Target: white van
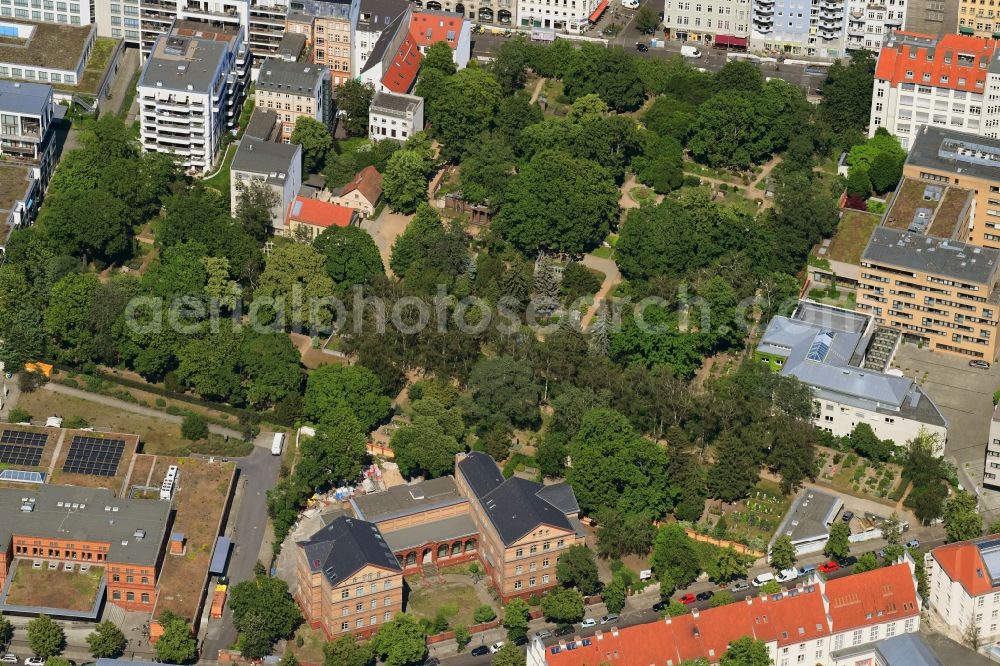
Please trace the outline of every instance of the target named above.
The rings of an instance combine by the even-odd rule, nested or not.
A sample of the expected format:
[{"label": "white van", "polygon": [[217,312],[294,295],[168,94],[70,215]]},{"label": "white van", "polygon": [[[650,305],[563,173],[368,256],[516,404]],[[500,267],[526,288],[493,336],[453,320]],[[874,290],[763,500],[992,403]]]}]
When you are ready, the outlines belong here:
[{"label": "white van", "polygon": [[786,582],[794,580],[798,578],[799,574],[798,570],[795,568],[789,568],[781,571],[775,578],[776,581],[780,583]]},{"label": "white van", "polygon": [[681,49],[681,55],[685,57],[700,58],[702,55],[701,51],[697,48],[693,46],[684,45]]},{"label": "white van", "polygon": [[271,450],[272,455],[281,455],[283,448],[284,437],[285,437],[284,433],[275,433],[272,443]]},{"label": "white van", "polygon": [[755,577],[750,583],[755,587],[760,587],[766,583],[775,580],[774,574],[770,572],[764,572]]}]

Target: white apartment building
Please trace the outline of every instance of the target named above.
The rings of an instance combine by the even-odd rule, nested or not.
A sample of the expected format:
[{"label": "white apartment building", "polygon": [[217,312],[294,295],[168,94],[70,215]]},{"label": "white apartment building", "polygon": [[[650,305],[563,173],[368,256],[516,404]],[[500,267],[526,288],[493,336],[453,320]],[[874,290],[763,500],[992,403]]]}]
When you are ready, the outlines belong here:
[{"label": "white apartment building", "polygon": [[[516,18],[521,27],[534,28],[558,32],[566,31],[572,34],[583,34],[608,6],[608,0],[516,0]],[[508,10],[500,10],[501,23],[506,23],[504,17]]]},{"label": "white apartment building", "polygon": [[424,99],[413,95],[384,92],[376,92],[369,109],[369,137],[374,141],[386,139],[394,139],[400,142],[404,142],[416,132],[420,131],[424,128],[423,117]]},{"label": "white apartment building", "polygon": [[168,31],[174,20],[198,21],[207,24],[209,30],[219,27],[240,28],[244,31],[244,39],[254,53],[262,56],[276,52],[284,31],[285,19],[288,8],[287,0],[141,0],[101,0],[95,4],[95,20],[99,35],[123,39],[127,44],[141,47],[144,57],[148,55],[157,38]]},{"label": "white apartment building", "polygon": [[785,55],[802,56],[832,60],[844,56],[846,37],[847,0],[754,0],[751,17],[750,45],[753,50]]},{"label": "white apartment building", "polygon": [[285,234],[285,213],[297,195],[302,185],[301,156],[301,146],[294,144],[276,143],[245,136],[240,143],[232,162],[230,182],[231,211],[235,214],[240,195],[250,182],[264,184],[276,194],[277,202],[271,211],[271,223],[276,234]]},{"label": "white apartment building", "polygon": [[360,0],[359,14],[355,29],[355,38],[353,42],[352,57],[352,72],[359,74],[362,70],[379,38],[395,19],[408,11],[411,6],[407,0]]},{"label": "white apartment building", "polygon": [[73,1],[63,0],[0,0],[0,16],[7,18],[14,18],[53,23],[59,23],[71,25],[88,25],[92,23],[92,4],[87,0],[77,0]]},{"label": "white apartment building", "polygon": [[751,0],[665,0],[663,25],[668,38],[684,41],[698,41],[711,44],[741,48],[747,47],[750,30]]},{"label": "white apartment building", "polygon": [[949,35],[939,38],[923,35],[892,33],[879,54],[875,77],[868,135],[873,136],[877,128],[883,127],[899,138],[902,148],[909,149],[921,125],[928,124],[974,134],[996,138],[1000,129],[1000,65],[994,56],[995,41],[971,36]]},{"label": "white apartment building", "polygon": [[879,438],[892,440],[901,447],[924,431],[940,437],[941,446],[936,455],[942,455],[949,424],[934,402],[912,378],[887,374],[879,370],[892,359],[883,359],[873,368],[866,364],[877,329],[871,315],[801,300],[792,317],[775,316],[769,323],[755,352],[755,358],[785,376],[793,376],[812,388],[815,396],[813,424],[837,436],[848,436],[858,423],[868,423]]},{"label": "white apartment building", "polygon": [[901,29],[905,21],[907,0],[887,0],[883,2],[875,2],[868,0],[848,0],[846,43],[845,47],[848,52],[864,49],[877,53],[892,30]]},{"label": "white apartment building", "polygon": [[1000,405],[998,405],[993,414],[990,425],[985,455],[984,468],[984,485],[995,490],[1000,490]]},{"label": "white apartment building", "polygon": [[227,30],[220,28],[210,32],[204,24],[177,21],[168,34],[162,35],[157,39],[143,69],[137,88],[137,96],[140,106],[141,142],[145,152],[159,151],[177,155],[182,165],[192,173],[206,173],[215,164],[224,134],[236,127],[249,84],[251,56],[246,47],[242,30]]},{"label": "white apartment building", "polygon": [[963,639],[973,626],[977,628],[983,643],[990,643],[1000,638],[1000,534],[944,545],[934,549],[924,557],[929,591],[928,605],[939,621],[951,630],[953,638]]}]

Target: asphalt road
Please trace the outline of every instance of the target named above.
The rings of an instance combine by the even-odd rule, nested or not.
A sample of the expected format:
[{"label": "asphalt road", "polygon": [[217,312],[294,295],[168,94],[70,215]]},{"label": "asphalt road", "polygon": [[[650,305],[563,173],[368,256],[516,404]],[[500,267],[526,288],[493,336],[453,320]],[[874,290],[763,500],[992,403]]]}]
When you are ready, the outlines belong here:
[{"label": "asphalt road", "polygon": [[[280,470],[281,456],[272,456],[269,449],[274,434],[261,432],[255,440],[255,446],[251,455],[238,460],[240,495],[238,508],[234,516],[230,516],[226,533],[233,541],[234,545],[227,571],[232,586],[251,577],[263,542],[267,512],[265,492],[276,484]],[[232,622],[232,614],[227,605],[221,623],[217,619],[209,629],[202,651],[202,659],[215,660],[219,649],[228,648],[236,642],[237,634]]]},{"label": "asphalt road", "polygon": [[[621,0],[611,0],[610,5],[594,28],[586,33],[587,37],[604,38],[601,32],[610,22],[624,27],[617,35],[608,39],[610,44],[620,46],[640,57],[651,58],[667,58],[679,55],[683,42],[668,40],[664,48],[651,48],[643,53],[636,49],[636,42],[648,43],[654,35],[642,34],[634,26],[634,17],[637,11],[621,8]],[[809,96],[817,95],[817,87],[823,80],[825,76],[806,73],[804,65],[761,63],[761,69],[765,77],[777,77],[801,88]],[[727,62],[727,51],[697,44],[703,55],[699,58],[685,58],[691,65],[714,72],[722,68]],[[504,36],[484,33],[473,35],[472,57],[493,57],[500,45],[509,38]],[[664,10],[663,2],[658,0],[643,0],[643,5],[647,5],[658,14]]]}]

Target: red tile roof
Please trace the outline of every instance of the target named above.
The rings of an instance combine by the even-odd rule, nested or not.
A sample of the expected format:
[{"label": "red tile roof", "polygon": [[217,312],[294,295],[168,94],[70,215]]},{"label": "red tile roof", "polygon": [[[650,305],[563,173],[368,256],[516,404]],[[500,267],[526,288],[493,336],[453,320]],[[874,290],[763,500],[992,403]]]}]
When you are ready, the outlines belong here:
[{"label": "red tile roof", "polygon": [[909,566],[904,563],[840,578],[826,582],[826,594],[834,633],[882,622],[887,622],[919,615],[920,610],[917,602],[916,583]]},{"label": "red tile roof", "polygon": [[356,211],[346,207],[314,199],[297,196],[290,205],[288,217],[289,222],[294,221],[322,228],[333,226],[345,227],[350,225],[356,215]]},{"label": "red tile roof", "polygon": [[419,50],[411,32],[405,38],[397,52],[395,53],[382,78],[382,84],[390,91],[404,94],[409,92],[416,79],[423,57]]},{"label": "red tile roof", "polygon": [[[890,81],[893,86],[906,82],[973,92],[983,92],[989,63],[997,46],[997,40],[953,34],[949,34],[936,41],[933,36],[916,33],[897,32],[894,36],[900,40],[882,48],[879,55],[875,78]],[[972,58],[972,62],[967,65],[959,62],[958,53]],[[928,40],[926,44],[907,43],[906,37]],[[929,80],[925,80],[925,74],[929,76]]]},{"label": "red tile roof", "polygon": [[684,660],[706,657],[717,662],[732,641],[746,635],[782,646],[829,635],[821,593],[817,586],[810,592],[802,591],[796,596],[784,596],[779,600],[757,597],[701,612],[695,617],[694,613],[652,623],[630,627],[593,637],[588,646],[577,642],[574,650],[563,649],[554,655],[548,647],[547,656],[549,666],[595,666],[606,663],[616,666],[664,666],[670,659],[674,665]]},{"label": "red tile roof", "polygon": [[[987,568],[981,557],[980,551],[975,542],[965,541],[950,544],[938,547],[931,551],[932,556],[951,580],[959,582],[970,596],[979,596],[994,591]],[[990,540],[996,539],[998,535],[994,535]],[[978,572],[984,572],[981,577]]]},{"label": "red tile roof", "polygon": [[[548,666],[665,666],[669,659],[674,665],[686,660],[706,657],[713,662],[718,661],[730,642],[747,635],[781,647],[814,640],[860,626],[871,625],[917,615],[915,583],[908,565],[904,563],[846,577],[825,583],[825,592],[819,585],[802,587],[796,596],[783,595],[780,599],[758,597],[688,615],[606,632],[590,637],[586,646],[580,641],[568,641],[554,654],[553,647],[545,648]],[[824,593],[828,600],[832,625],[828,624]],[[570,642],[576,643],[573,649],[565,649]]]},{"label": "red tile roof", "polygon": [[382,193],[382,175],[376,170],[374,166],[367,166],[356,174],[341,190],[340,196],[344,196],[357,189],[372,205],[376,204]]},{"label": "red tile roof", "polygon": [[456,49],[464,21],[463,16],[448,13],[426,12],[412,12],[410,26],[410,33],[419,47],[428,47],[434,43],[441,41],[447,41],[452,50]]}]

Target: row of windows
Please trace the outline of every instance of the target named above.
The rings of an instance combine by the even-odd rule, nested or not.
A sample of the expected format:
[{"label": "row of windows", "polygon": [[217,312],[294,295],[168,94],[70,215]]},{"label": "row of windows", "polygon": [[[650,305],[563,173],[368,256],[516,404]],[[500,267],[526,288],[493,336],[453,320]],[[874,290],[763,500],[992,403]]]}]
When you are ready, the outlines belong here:
[{"label": "row of windows", "polygon": [[[76,25],[80,25],[81,21],[79,15],[72,15],[68,17],[66,14],[54,14],[51,12],[42,12],[35,10],[31,10],[30,15],[31,20],[65,23]],[[12,14],[11,8],[5,7],[0,7],[0,16],[22,18],[29,19],[29,14],[27,10],[21,9],[15,9]]]},{"label": "row of windows", "polygon": [[[535,587],[537,584],[536,577],[531,577],[528,581],[528,587]],[[519,590],[523,588],[523,584],[521,580],[516,580],[514,583],[514,589]],[[549,584],[550,576],[546,574],[541,577],[541,584]]]},{"label": "row of windows", "polygon": [[[542,544],[542,552],[551,550],[551,542],[547,541]],[[532,544],[529,549],[529,554],[536,554],[538,551],[538,544]],[[524,548],[518,548],[515,552],[515,557],[520,558],[524,556]],[[556,548],[560,549],[564,547],[565,543],[564,539],[559,539],[556,543]]]},{"label": "row of windows", "polygon": [[50,81],[56,83],[64,83],[75,84],[77,79],[74,74],[69,74],[51,73],[42,70],[26,69],[19,67],[0,66],[0,77],[22,78],[30,80]]},{"label": "row of windows", "polygon": [[[389,607],[393,605],[392,597],[386,596],[383,600],[383,606]],[[355,606],[354,612],[358,613],[363,612],[365,604],[361,603],[357,603]],[[374,610],[378,607],[378,600],[373,598],[370,602],[370,608]],[[350,608],[346,606],[342,608],[342,616],[348,616],[350,613]]]},{"label": "row of windows", "polygon": [[[122,600],[122,592],[119,590],[112,590],[112,599],[118,601]],[[141,603],[147,604],[150,603],[150,595],[147,593],[141,593],[140,596]],[[130,602],[135,602],[135,593],[130,591],[125,593],[125,599]]]},{"label": "row of windows", "polygon": [[[363,618],[358,618],[355,624],[356,628],[361,628],[365,627]],[[341,622],[341,631],[347,632],[350,627],[349,622]],[[389,622],[392,616],[391,612],[386,612],[383,616],[383,622]],[[377,616],[372,615],[369,619],[370,626],[375,626],[377,623]]]},{"label": "row of windows", "polygon": [[[364,585],[360,585],[355,588],[355,596],[358,597],[366,595]],[[370,585],[368,594],[374,594],[378,592],[378,587],[377,583],[371,583]],[[393,589],[392,580],[385,580],[383,583],[383,590]],[[346,599],[350,598],[350,590],[345,589],[341,591],[341,599]]]},{"label": "row of windows", "polygon": [[[146,576],[140,576],[140,583],[144,585],[149,585],[149,578]],[[112,574],[112,582],[117,583],[121,582],[121,576],[118,574]],[[125,575],[126,583],[130,584],[134,583],[134,575]]]}]

